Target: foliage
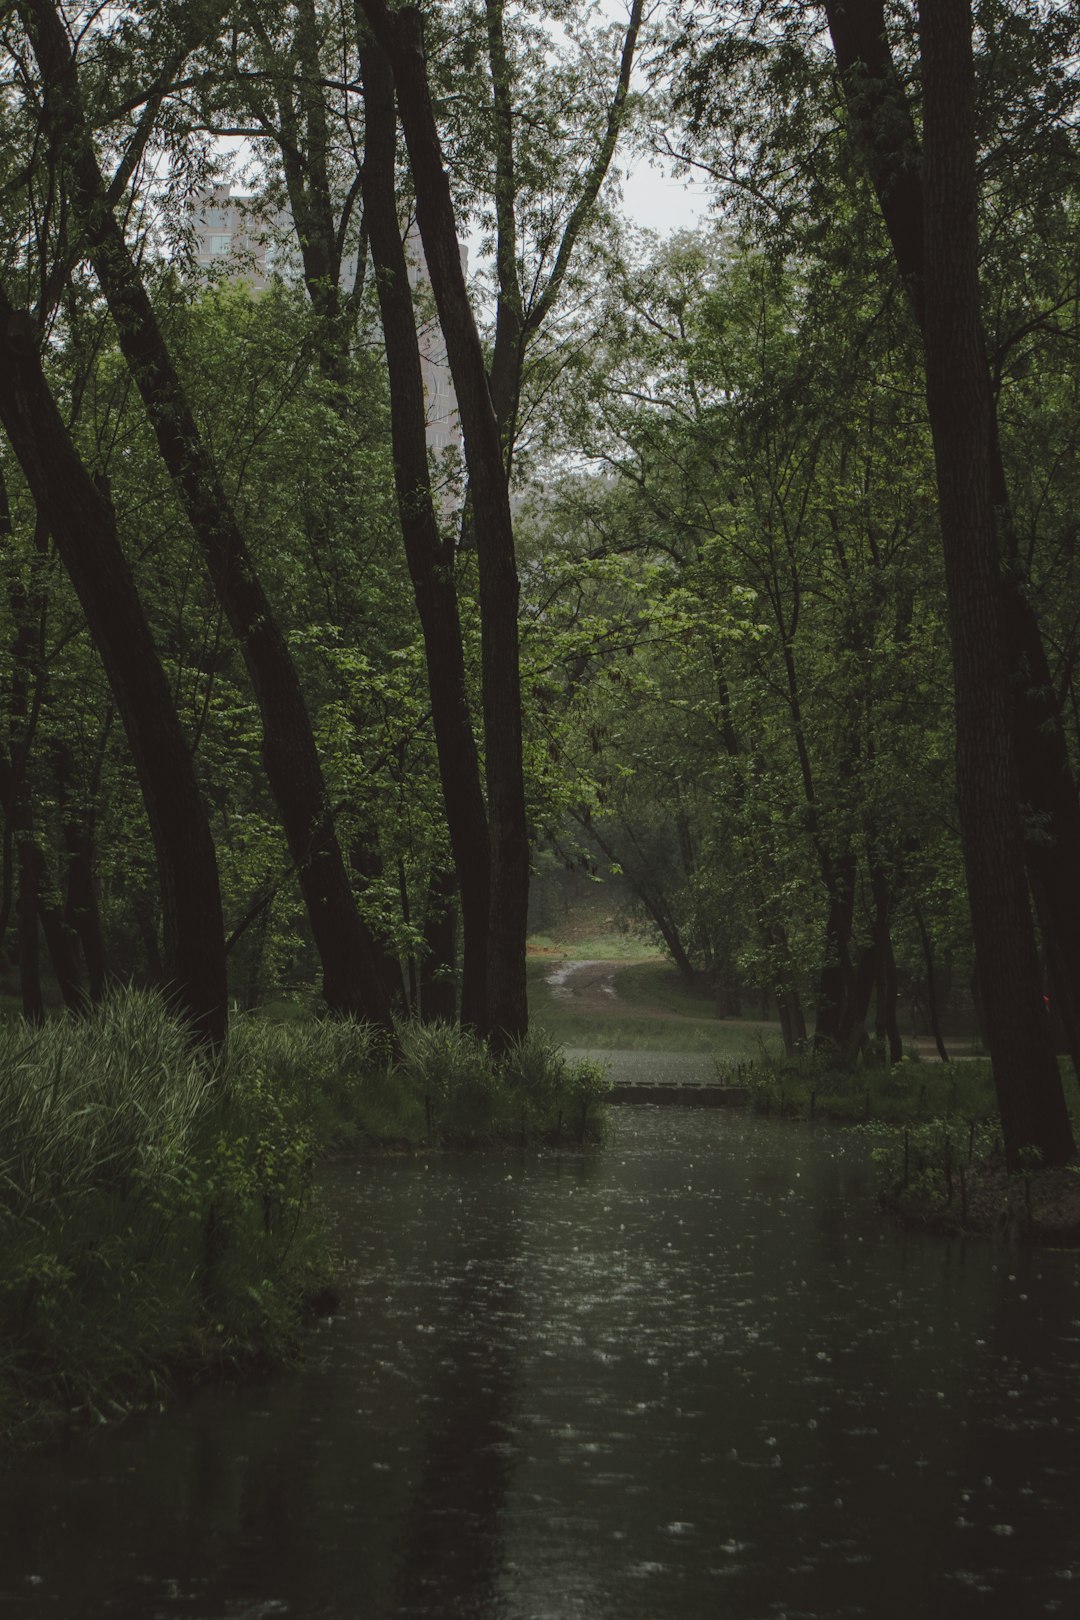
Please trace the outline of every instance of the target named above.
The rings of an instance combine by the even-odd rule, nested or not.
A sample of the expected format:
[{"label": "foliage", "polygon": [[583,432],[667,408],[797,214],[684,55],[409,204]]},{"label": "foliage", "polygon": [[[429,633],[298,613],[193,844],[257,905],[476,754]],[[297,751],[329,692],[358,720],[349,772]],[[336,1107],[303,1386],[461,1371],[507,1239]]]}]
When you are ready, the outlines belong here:
[{"label": "foliage", "polygon": [[302,1296],[321,1279],[325,1258],[312,1209],[313,1134],[295,1099],[278,1093],[265,1069],[229,1060],[210,1067],[192,1052],[183,1032],[155,997],[132,993],[112,998],[93,1020],[53,1020],[37,1032],[16,1021],[0,1026],[0,1110],[3,1120],[0,1160],[0,1339],[1,1429],[10,1434],[49,1405],[72,1415],[99,1417],[156,1394],[169,1370],[279,1357],[292,1341]]},{"label": "foliage", "polygon": [[511,1045],[500,1060],[494,1059],[486,1044],[470,1033],[445,1024],[410,1024],[400,1031],[401,1053],[398,1070],[409,1093],[424,1107],[429,1135],[457,1145],[517,1137],[562,1140],[564,1127],[580,1141],[595,1134],[599,1123],[595,1108],[607,1089],[604,1067],[588,1060],[570,1064],[556,1043],[536,1030]]},{"label": "foliage", "polygon": [[[676,4],[642,25],[635,90],[624,110],[615,91],[626,34],[604,7],[454,3],[424,8],[431,82],[459,220],[470,222],[473,278],[517,500],[529,819],[544,858],[620,882],[637,930],[730,1013],[761,992],[777,1003],[792,1054],[814,1012],[827,1021],[837,978],[877,952],[873,1008],[856,1008],[849,1060],[870,1018],[884,1031],[899,998],[967,997],[973,959],[954,800],[950,657],[919,341],[849,123],[822,7]],[[65,6],[96,148],[180,375],[294,658],[355,891],[399,1009],[413,1009],[452,867],[431,727],[429,681],[394,496],[385,365],[362,245],[364,126],[355,10],[274,3],[236,13],[135,4],[91,12]],[[256,703],[123,362],[70,207],[70,176],[43,134],[41,80],[17,7],[3,33],[1,260],[11,302],[30,313],[51,387],[91,474],[108,493],[210,809],[225,906],[232,994],[246,1012],[283,993],[313,1007],[317,965],[292,862],[267,790]],[[1080,612],[1077,601],[1077,8],[975,4],[983,314],[1021,569],[1049,656],[1075,768],[1080,727]],[[8,449],[0,447],[0,781],[5,839],[0,886],[0,972],[33,978],[31,942],[17,939],[18,885],[93,977],[83,873],[100,917],[100,978],[161,982],[159,878],[122,729],[81,613]],[[468,1048],[405,1032],[399,1071],[351,1052],[355,1034],[318,1035],[334,1090],[307,1098],[329,1136],[422,1139],[454,1095],[479,1135],[506,1125],[505,1083]],[[719,212],[710,228],[660,241],[626,233],[617,217],[618,170],[599,162],[616,127],[706,176]],[[281,270],[254,293],[238,260],[204,277],[191,264],[191,219],[206,186],[246,168]],[[469,523],[449,500],[439,515],[464,629],[464,679],[474,716],[481,712],[477,557]],[[889,47],[919,123],[918,8],[904,0],[883,10]],[[251,1057],[301,1088],[310,1031],[274,1041],[245,1024]],[[650,1023],[657,998],[642,996],[619,1039],[657,1043],[670,1035],[708,1050],[711,1024]],[[244,155],[233,168],[212,142],[219,128],[246,130]],[[597,1042],[604,1028],[552,1012],[547,1029]],[[367,1076],[361,1112],[348,1079],[352,1062]]]},{"label": "foliage", "polygon": [[294,1350],[304,1302],[328,1283],[331,1256],[315,1198],[315,1162],[328,1150],[428,1144],[429,1134],[456,1145],[558,1135],[564,1110],[567,1138],[596,1134],[605,1080],[596,1064],[569,1064],[550,1044],[531,1036],[499,1068],[482,1042],[453,1028],[403,1026],[397,1055],[370,1029],[347,1021],[275,1023],[255,1018],[235,1020],[225,1050],[210,1058],[193,1053],[182,1030],[155,995],[126,991],[87,1020],[53,1019],[38,1031],[16,1020],[0,1024],[0,1438],[28,1434],[48,1416],[102,1419],[160,1395],[171,1378],[283,1358]]},{"label": "foliage", "polygon": [[837,1064],[835,1053],[808,1048],[793,1060],[762,1045],[748,1076],[752,1105],[760,1112],[809,1117],[816,1115],[853,1122],[904,1123],[920,1124],[946,1118],[955,1121],[988,1120],[994,1115],[995,1098],[989,1061],[966,1058],[946,1064],[920,1062],[916,1053],[907,1054],[896,1064],[887,1063],[880,1052],[867,1046],[854,1063]]}]

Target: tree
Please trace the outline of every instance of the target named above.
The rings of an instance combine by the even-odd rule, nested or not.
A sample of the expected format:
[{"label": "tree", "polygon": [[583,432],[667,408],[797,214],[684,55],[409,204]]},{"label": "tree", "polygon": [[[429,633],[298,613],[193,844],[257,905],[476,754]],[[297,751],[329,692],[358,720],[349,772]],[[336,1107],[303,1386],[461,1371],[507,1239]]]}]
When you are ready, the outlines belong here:
[{"label": "tree", "polygon": [[117,536],[112,510],[78,456],[41,369],[34,326],[0,291],[0,415],[43,523],[55,541],[82,604],[112,687],[139,777],[156,852],[164,918],[166,985],[200,1039],[223,1040],[227,1017],[224,941],[217,869],[206,812],[161,664]]},{"label": "tree", "polygon": [[[802,1026],[793,996],[814,981],[818,1041],[843,1062],[859,1049],[872,996],[881,1039],[899,1057],[893,934],[924,879],[916,851],[937,843],[933,828],[949,811],[948,710],[942,699],[941,584],[926,489],[931,470],[923,423],[911,408],[909,333],[858,275],[777,267],[759,252],[687,237],[658,252],[616,286],[622,319],[581,405],[583,441],[610,474],[585,489],[577,478],[538,511],[545,528],[546,621],[555,598],[592,653],[576,678],[577,748],[593,837],[631,878],[659,878],[672,953],[721,973],[733,956],[745,984],[773,988],[794,1042]],[[918,751],[930,758],[916,781],[897,786]],[[850,252],[840,231],[831,251]]]},{"label": "tree", "polygon": [[62,21],[49,0],[27,0],[20,10],[42,73],[43,123],[54,162],[63,164],[69,193],[90,257],[114,319],[118,339],[152,423],[161,454],[181,494],[229,623],[240,643],[259,706],[264,730],[263,761],[296,866],[323,965],[324,996],[331,1010],[389,1023],[389,1011],[375,971],[370,940],[356,908],[334,827],[308,713],[294,665],[219,476],[206,450],[139,272],[112,211],[109,194],[95,154],[83,106],[76,62]]},{"label": "tree", "polygon": [[[704,154],[711,172],[739,190],[741,211],[775,252],[796,252],[815,263],[822,221],[848,212],[861,218],[870,243],[883,241],[865,207],[867,176],[888,234],[879,270],[897,271],[918,321],[923,313],[926,197],[921,167],[926,159],[913,112],[920,52],[910,7],[885,9],[873,0],[839,0],[826,6],[849,139],[837,141],[828,57],[820,48],[820,12],[815,8],[730,8],[728,33],[712,32],[704,18],[686,13],[679,49],[689,54],[688,86],[694,130],[706,139],[717,122],[735,132]],[[998,530],[1002,608],[1019,799],[1026,825],[1026,861],[1053,975],[1052,990],[1068,1007],[1080,978],[1072,937],[1079,911],[1080,812],[1047,658],[1029,597],[999,444],[994,388],[984,343],[982,361],[989,416],[991,497]],[[988,263],[998,266],[1015,211],[1008,207],[1009,187],[1056,169],[1058,186],[1071,186],[1076,161],[1062,161],[1071,144],[1067,123],[1077,98],[1068,73],[1046,71],[1049,51],[1070,35],[1062,7],[1016,16],[987,7],[984,22],[993,47],[980,55],[979,126],[972,112],[972,143],[977,139],[987,182],[974,201],[985,203],[998,242]],[[998,367],[1018,333],[1045,329],[1049,312],[1038,297],[1022,315],[987,285],[986,307],[1000,315]],[[1015,175],[998,206],[999,175]],[[1028,252],[1017,237],[1012,252]]]},{"label": "tree", "polygon": [[527,1028],[524,942],[527,924],[529,842],[523,785],[518,610],[519,589],[507,479],[502,460],[500,433],[489,390],[484,354],[467,292],[459,254],[457,223],[431,98],[420,13],[411,8],[391,12],[378,0],[362,0],[365,17],[392,66],[417,200],[417,220],[453,376],[463,430],[480,575],[483,713],[491,864],[486,1025],[496,1050],[521,1037]]},{"label": "tree", "polygon": [[388,61],[378,44],[361,44],[360,57],[366,116],[363,192],[388,364],[394,468],[402,533],[424,639],[433,721],[450,842],[458,878],[463,928],[462,1023],[486,1029],[491,892],[491,862],[489,828],[465,682],[465,664],[451,544],[440,535],[428,467],[423,379],[407,262],[401,239],[395,178],[396,123],[393,82]]},{"label": "tree", "polygon": [[924,96],[925,225],[924,291],[927,398],[934,443],[955,671],[958,798],[981,988],[1008,1165],[1017,1170],[1032,1149],[1046,1165],[1068,1162],[1075,1150],[1060,1079],[1048,1037],[1026,881],[1013,740],[1009,647],[1000,578],[1001,554],[992,470],[994,431],[979,300],[972,24],[969,0],[925,0],[920,14]]}]

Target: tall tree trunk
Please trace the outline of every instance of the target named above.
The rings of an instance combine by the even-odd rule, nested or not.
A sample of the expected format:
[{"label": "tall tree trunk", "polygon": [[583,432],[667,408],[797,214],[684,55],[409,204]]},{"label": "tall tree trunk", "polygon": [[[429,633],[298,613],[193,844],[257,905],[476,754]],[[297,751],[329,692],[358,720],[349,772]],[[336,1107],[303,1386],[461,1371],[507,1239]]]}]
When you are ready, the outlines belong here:
[{"label": "tall tree trunk", "polygon": [[40,971],[40,947],[38,927],[38,879],[37,850],[30,832],[17,830],[17,890],[16,907],[21,1006],[23,1017],[31,1024],[39,1026],[45,1022],[45,1014]]},{"label": "tall tree trunk", "polygon": [[426,414],[421,362],[406,259],[398,225],[395,172],[396,126],[393,80],[387,56],[377,44],[365,43],[360,54],[366,118],[363,193],[389,371],[392,443],[399,518],[424,641],[433,723],[448,832],[459,884],[463,942],[461,1022],[477,1029],[487,1028],[488,937],[490,902],[490,845],[482,782],[466,690],[464,654],[451,549],[440,536],[430,484],[425,429]]},{"label": "tall tree trunk", "polygon": [[856,860],[850,853],[837,862],[823,861],[827,877],[828,906],[825,929],[826,960],[819,977],[816,997],[814,1046],[816,1050],[833,1051],[842,1056],[847,1047],[852,1027],[857,999],[856,973],[851,958],[851,942],[854,914]]},{"label": "tall tree trunk", "polygon": [[662,892],[649,878],[645,865],[631,864],[624,859],[616,862],[615,848],[597,827],[590,813],[573,811],[572,813],[611,864],[620,866],[625,880],[660,935],[684,984],[691,986],[696,983],[698,975],[682,940],[678,924]]},{"label": "tall tree trunk", "polygon": [[903,1056],[903,1045],[898,1024],[898,976],[890,929],[886,923],[877,948],[875,995],[875,1037],[883,1058],[887,1055],[890,1065],[900,1062]]},{"label": "tall tree trunk", "polygon": [[1019,1169],[1029,1148],[1046,1164],[1065,1163],[1074,1155],[1073,1139],[1056,1062],[1048,1042],[1027,884],[1014,762],[1012,708],[1001,587],[1001,562],[991,483],[992,404],[980,322],[971,8],[968,0],[925,0],[920,9],[924,96],[925,332],[928,408],[933,435],[955,672],[958,800],[977,957],[1008,1167]]},{"label": "tall tree trunk", "polygon": [[84,991],[80,966],[78,937],[67,921],[58,895],[51,882],[45,855],[38,842],[34,839],[31,844],[39,920],[53,970],[64,1004],[69,1011],[81,1016],[87,1012],[89,1005]]},{"label": "tall tree trunk", "polygon": [[44,524],[49,530],[81,603],[125,727],[148,816],[157,858],[163,912],[169,989],[198,1037],[220,1041],[226,1031],[227,1005],[222,909],[214,848],[192,761],[166,678],[116,532],[113,511],[81,461],[42,374],[33,327],[27,316],[15,311],[0,288],[0,416]]},{"label": "tall tree trunk", "polygon": [[[1041,825],[1039,833],[1026,841],[1025,857],[1037,901],[1073,1063],[1080,1073],[1080,808],[1037,620],[1023,589],[981,325],[977,312],[977,351],[971,360],[980,370],[979,388],[987,404],[987,475],[1000,553],[1012,553],[1012,565],[997,569],[1002,657],[1009,681],[1016,793]],[[922,153],[911,109],[891,55],[882,0],[826,0],[826,10],[850,121],[865,160],[911,306],[926,342],[926,219]]]},{"label": "tall tree trunk", "polygon": [[927,1001],[927,1011],[938,1054],[942,1062],[950,1061],[941,1029],[937,994],[936,971],[931,941],[920,908],[915,904],[913,911],[923,952],[926,971]]},{"label": "tall tree trunk", "polygon": [[484,352],[471,308],[461,263],[454,208],[431,100],[420,11],[411,7],[391,12],[382,0],[359,0],[376,38],[391,60],[416,195],[417,220],[452,373],[463,431],[480,577],[483,713],[491,862],[487,1012],[490,1037],[496,1051],[523,1035],[528,1023],[525,966],[529,872],[529,840],[524,790],[518,618],[519,587],[509,497],[498,424],[489,391]]},{"label": "tall tree trunk", "polygon": [[119,344],[141,395],[164,462],[180,494],[222,607],[240,646],[258,704],[263,731],[262,760],[298,874],[323,972],[323,994],[331,1011],[367,1018],[388,1027],[391,1017],[377,977],[370,939],[359,915],[334,827],[311,724],[293,659],[269,603],[220,478],[209,457],[136,266],[112,212],[83,111],[75,62],[65,28],[50,0],[23,0],[20,10],[44,79],[44,118],[55,160],[63,163],[71,200],[93,267],[115,323]]},{"label": "tall tree trunk", "polygon": [[[22,578],[16,575],[9,586],[9,604],[15,631],[10,650],[11,664],[9,722],[10,763],[5,758],[0,769],[7,836],[12,847],[16,927],[22,1013],[27,1021],[38,1026],[44,1022],[44,1005],[41,986],[38,922],[38,876],[39,854],[34,841],[33,803],[30,776],[30,757],[42,696],[40,616]],[[8,538],[11,532],[10,512],[5,493],[3,519]]]},{"label": "tall tree trunk", "polygon": [[904,1054],[897,1021],[897,973],[891,935],[891,897],[886,873],[875,851],[871,849],[869,863],[874,912],[873,920],[875,964],[875,1036],[883,1058],[887,1051],[889,1063],[898,1063]]},{"label": "tall tree trunk", "polygon": [[507,476],[512,468],[527,347],[552,311],[561,291],[578,241],[590,217],[613,160],[626,117],[634,61],[645,8],[642,0],[632,0],[628,13],[618,72],[608,106],[605,126],[583,171],[579,171],[574,203],[559,239],[550,243],[546,284],[538,278],[523,288],[518,248],[517,209],[519,201],[518,172],[515,150],[515,123],[520,119],[511,61],[506,45],[504,0],[484,0],[492,99],[491,131],[494,174],[496,305],[495,332],[489,374],[491,399],[503,441]]}]

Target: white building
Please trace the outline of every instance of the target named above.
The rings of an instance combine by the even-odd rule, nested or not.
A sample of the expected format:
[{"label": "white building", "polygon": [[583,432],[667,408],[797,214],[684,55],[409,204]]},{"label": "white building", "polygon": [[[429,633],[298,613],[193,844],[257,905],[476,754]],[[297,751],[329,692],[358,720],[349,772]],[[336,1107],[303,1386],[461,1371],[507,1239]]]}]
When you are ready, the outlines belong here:
[{"label": "white building", "polygon": [[[264,289],[272,275],[287,281],[300,280],[300,261],[288,214],[261,212],[256,199],[233,193],[229,184],[216,185],[194,204],[191,220],[195,263],[201,272],[245,280],[256,292]],[[427,310],[417,328],[426,403],[426,437],[429,450],[437,456],[450,449],[460,453],[462,440],[453,383],[441,329],[434,311],[427,268],[415,222],[410,223],[404,239],[410,279],[418,306]],[[342,261],[341,284],[348,289],[355,284],[357,265],[355,254]],[[462,270],[467,269],[467,247],[460,247]]]}]

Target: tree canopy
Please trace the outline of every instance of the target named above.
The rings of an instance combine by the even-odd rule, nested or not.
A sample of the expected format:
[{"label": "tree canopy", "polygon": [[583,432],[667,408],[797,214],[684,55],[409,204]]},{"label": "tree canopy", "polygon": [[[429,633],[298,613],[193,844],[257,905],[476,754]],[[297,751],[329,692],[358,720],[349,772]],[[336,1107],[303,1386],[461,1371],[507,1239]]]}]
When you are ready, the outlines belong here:
[{"label": "tree canopy", "polygon": [[[4,808],[0,943],[28,1016],[41,1019],[49,985],[77,1012],[114,976],[166,983],[197,1030],[219,1040],[228,1008],[300,992],[345,1016],[461,1018],[501,1051],[524,1034],[528,873],[546,851],[620,881],[683,977],[710,980],[721,1016],[766,996],[794,1055],[807,1041],[838,1063],[900,1057],[900,995],[933,1004],[945,974],[969,981],[993,1060],[1010,1163],[1073,1154],[1053,1046],[1080,1062],[1080,847],[1076,478],[1078,297],[1077,12],[1067,3],[748,5],[603,6],[469,1],[85,6],[21,0],[0,21],[0,799]],[[625,219],[621,176],[650,155],[709,185],[708,223],[662,240]],[[199,209],[225,183],[244,194],[259,263],[226,249],[211,273],[195,264]],[[430,443],[432,341],[453,382],[457,448]]]}]

